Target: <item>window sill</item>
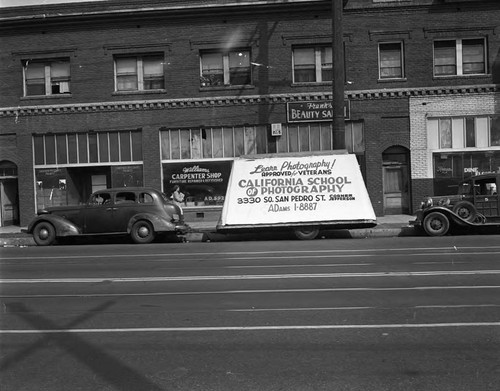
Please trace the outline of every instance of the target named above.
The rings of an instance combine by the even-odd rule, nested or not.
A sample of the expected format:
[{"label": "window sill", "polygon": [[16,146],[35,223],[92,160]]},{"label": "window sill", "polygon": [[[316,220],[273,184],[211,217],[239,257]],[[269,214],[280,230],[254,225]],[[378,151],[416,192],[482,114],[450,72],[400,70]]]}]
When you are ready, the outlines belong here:
[{"label": "window sill", "polygon": [[223,85],[221,86],[214,86],[200,87],[199,91],[202,92],[212,91],[231,90],[241,90],[243,89],[248,90],[253,89],[256,87],[253,85]]},{"label": "window sill", "polygon": [[292,83],[291,86],[294,87],[301,87],[320,86],[331,86],[333,82],[329,81],[327,82],[306,82]]},{"label": "window sill", "polygon": [[475,74],[473,75],[444,75],[440,76],[436,75],[433,75],[433,80],[454,79],[464,80],[465,79],[471,79],[488,78],[492,78],[492,74]]},{"label": "window sill", "polygon": [[111,96],[119,96],[140,95],[146,95],[163,94],[167,92],[165,89],[157,89],[153,90],[143,90],[123,91],[114,91]]},{"label": "window sill", "polygon": [[69,94],[64,94],[44,95],[33,95],[21,97],[20,100],[27,100],[54,99],[59,99],[72,98],[72,94],[68,93]]},{"label": "window sill", "polygon": [[388,78],[384,79],[378,79],[378,83],[393,83],[402,82],[406,82],[409,80],[406,78]]}]

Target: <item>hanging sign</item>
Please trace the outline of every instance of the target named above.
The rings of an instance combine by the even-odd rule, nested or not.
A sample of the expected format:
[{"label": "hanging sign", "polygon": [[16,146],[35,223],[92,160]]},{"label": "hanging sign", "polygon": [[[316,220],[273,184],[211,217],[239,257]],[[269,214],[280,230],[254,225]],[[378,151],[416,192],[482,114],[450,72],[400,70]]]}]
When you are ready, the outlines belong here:
[{"label": "hanging sign", "polygon": [[[287,102],[287,122],[291,123],[296,122],[312,122],[333,121],[333,107],[331,101],[305,101],[303,102]],[[344,115],[345,119],[349,119],[350,113],[348,100],[346,100],[344,106]]]}]

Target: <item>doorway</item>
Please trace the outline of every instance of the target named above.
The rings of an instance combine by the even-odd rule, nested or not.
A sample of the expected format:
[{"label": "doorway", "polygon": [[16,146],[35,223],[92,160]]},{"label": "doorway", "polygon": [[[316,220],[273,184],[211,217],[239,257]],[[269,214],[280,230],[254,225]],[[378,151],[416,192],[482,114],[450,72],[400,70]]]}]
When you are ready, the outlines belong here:
[{"label": "doorway", "polygon": [[383,152],[383,185],[384,215],[403,214],[410,214],[409,199],[409,150],[400,146],[395,146],[389,148]]},{"label": "doorway", "polygon": [[18,188],[17,169],[17,165],[8,161],[2,161],[0,164],[0,227],[3,226],[15,225],[19,224],[19,203]]}]

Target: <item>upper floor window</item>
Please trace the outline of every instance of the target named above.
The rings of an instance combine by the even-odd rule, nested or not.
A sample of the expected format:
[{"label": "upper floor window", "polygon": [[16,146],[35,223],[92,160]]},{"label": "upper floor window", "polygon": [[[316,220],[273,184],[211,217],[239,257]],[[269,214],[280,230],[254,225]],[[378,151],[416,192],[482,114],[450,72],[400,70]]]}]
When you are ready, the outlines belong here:
[{"label": "upper floor window", "polygon": [[246,50],[235,50],[227,52],[218,52],[208,51],[200,54],[200,83],[201,87],[248,85],[252,84],[251,72],[250,51]]},{"label": "upper floor window", "polygon": [[404,78],[404,69],[403,46],[403,42],[394,42],[390,43],[379,43],[379,79],[393,79]]},{"label": "upper floor window", "polygon": [[486,74],[486,43],[484,38],[479,38],[475,39],[438,40],[434,42],[434,76],[440,76],[467,75],[482,74]]},{"label": "upper floor window", "polygon": [[65,94],[70,93],[70,64],[69,59],[52,59],[48,60],[37,60],[35,61],[27,60],[23,62],[24,76],[24,96],[36,96]]},{"label": "upper floor window", "polygon": [[152,55],[130,56],[119,56],[115,57],[115,91],[134,91],[157,90],[164,89],[164,56],[161,54],[154,54]]},{"label": "upper floor window", "polygon": [[332,48],[328,46],[324,46],[320,47],[297,47],[293,49],[293,83],[316,82],[331,82],[333,77],[332,64]]}]

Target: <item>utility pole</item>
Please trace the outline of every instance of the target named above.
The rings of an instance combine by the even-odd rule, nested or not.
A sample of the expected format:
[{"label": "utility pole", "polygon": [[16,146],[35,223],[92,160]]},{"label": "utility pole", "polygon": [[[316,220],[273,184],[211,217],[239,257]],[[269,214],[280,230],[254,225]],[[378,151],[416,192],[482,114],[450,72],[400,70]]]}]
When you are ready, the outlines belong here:
[{"label": "utility pole", "polygon": [[344,0],[332,0],[332,71],[333,75],[332,86],[333,125],[332,123],[333,137],[333,149],[345,149],[345,130],[344,107],[344,82],[345,78],[344,61],[343,32],[343,8]]}]

